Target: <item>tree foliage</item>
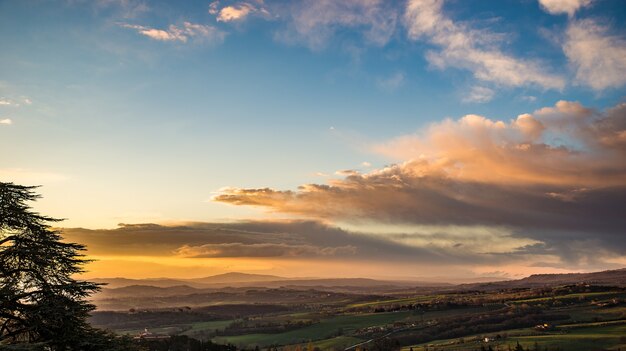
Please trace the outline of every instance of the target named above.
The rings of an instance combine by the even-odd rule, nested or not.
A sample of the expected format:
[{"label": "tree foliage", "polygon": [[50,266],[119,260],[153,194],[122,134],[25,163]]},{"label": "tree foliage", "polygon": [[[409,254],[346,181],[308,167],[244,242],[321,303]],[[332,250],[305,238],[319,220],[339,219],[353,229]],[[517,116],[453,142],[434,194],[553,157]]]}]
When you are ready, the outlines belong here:
[{"label": "tree foliage", "polygon": [[83,266],[87,261],[81,252],[85,249],[83,245],[63,242],[60,233],[50,225],[60,220],[41,215],[33,211],[27,203],[39,198],[33,187],[0,182],[0,347],[15,349],[50,350],[113,350],[121,347],[117,339],[105,332],[92,328],[87,321],[88,314],[95,308],[86,299],[100,288],[97,284],[86,281],[75,280],[74,275],[83,272]]}]

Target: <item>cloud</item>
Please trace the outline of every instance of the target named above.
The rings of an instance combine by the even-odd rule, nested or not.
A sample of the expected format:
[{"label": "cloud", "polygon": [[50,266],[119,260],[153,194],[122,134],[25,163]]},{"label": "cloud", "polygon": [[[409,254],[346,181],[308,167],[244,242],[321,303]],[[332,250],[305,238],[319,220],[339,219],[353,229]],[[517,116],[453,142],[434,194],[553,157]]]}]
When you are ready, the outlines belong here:
[{"label": "cloud", "polygon": [[118,10],[123,18],[134,18],[150,10],[149,6],[143,1],[139,0],[96,0],[93,4],[98,8],[114,8]]},{"label": "cloud", "polygon": [[[69,242],[79,242],[87,246],[87,255],[102,262],[89,267],[96,276],[117,274],[115,269],[110,268],[113,263],[122,268],[121,260],[127,265],[131,262],[136,271],[144,270],[142,275],[163,276],[164,268],[176,275],[190,277],[189,270],[193,269],[195,277],[212,272],[263,270],[268,273],[302,276],[384,276],[389,278],[389,272],[393,270],[395,276],[429,275],[434,276],[449,275],[451,271],[471,274],[470,270],[478,265],[518,262],[528,262],[528,256],[521,253],[510,257],[496,253],[532,245],[536,241],[511,238],[509,231],[494,229],[472,237],[462,235],[482,231],[476,228],[415,228],[406,233],[406,238],[400,234],[384,235],[350,231],[315,221],[244,221],[233,223],[191,223],[167,225],[149,224],[121,225],[116,229],[100,229],[66,228],[61,229],[63,237]],[[542,256],[534,262],[549,262],[551,258]],[[475,245],[480,241],[493,244],[485,245]]]},{"label": "cloud", "polygon": [[463,102],[480,103],[485,103],[491,101],[496,93],[492,89],[484,87],[478,86],[473,86],[466,96],[464,96],[462,100]]},{"label": "cloud", "polygon": [[309,245],[266,244],[253,244],[230,243],[226,244],[208,244],[197,246],[191,246],[185,245],[176,250],[176,254],[184,257],[195,258],[234,257],[277,257],[332,256],[354,255],[357,249],[353,246],[331,247],[320,247]]},{"label": "cloud", "polygon": [[[588,263],[595,252],[601,252],[605,256],[594,259],[594,265],[607,267],[607,261],[616,257],[615,248],[607,249],[606,244],[600,239],[586,237],[575,231],[568,234],[555,232],[523,233],[511,228],[494,226],[457,226],[453,225],[408,227],[396,232],[388,228],[386,233],[374,234],[362,231],[350,231],[316,221],[291,220],[287,221],[244,221],[233,223],[191,223],[171,225],[145,224],[122,224],[116,229],[100,229],[66,228],[61,229],[66,240],[86,244],[88,255],[116,260],[141,256],[145,261],[164,262],[170,259],[194,260],[220,258],[267,260],[283,260],[282,265],[299,261],[324,263],[346,261],[369,266],[399,264],[410,271],[416,267],[435,264],[445,270],[451,267],[462,267],[469,269],[480,266],[488,266],[509,264],[526,266],[535,264],[559,266],[566,262],[570,264],[570,270],[578,264]],[[542,236],[542,241],[531,236]]]},{"label": "cloud", "polygon": [[348,170],[339,170],[335,172],[336,175],[343,176],[359,175],[360,173],[359,171],[350,169],[346,169]]},{"label": "cloud", "polygon": [[235,6],[228,6],[221,9],[217,18],[218,21],[227,22],[241,20],[247,17],[250,12],[254,11],[253,7],[246,3]]},{"label": "cloud", "polygon": [[361,33],[368,44],[379,46],[385,46],[395,32],[398,14],[392,3],[381,0],[346,0],[342,1],[326,0],[305,0],[280,7],[274,8],[273,11],[277,13],[288,22],[287,29],[278,32],[276,38],[282,41],[291,42],[303,42],[310,48],[316,50],[324,48],[329,40],[339,32],[346,32],[346,29]]},{"label": "cloud", "polygon": [[492,33],[473,29],[468,24],[456,23],[444,15],[442,11],[443,0],[408,0],[404,17],[404,21],[408,31],[408,37],[413,40],[425,38],[440,49],[427,51],[426,58],[432,66],[441,69],[452,67],[464,69],[471,71],[476,79],[481,81],[492,82],[503,86],[516,87],[527,85],[535,85],[548,89],[562,89],[565,85],[565,81],[562,77],[546,72],[539,62],[519,59],[505,53],[498,48],[498,37]]},{"label": "cloud", "polygon": [[595,90],[601,90],[620,87],[626,84],[626,39],[609,34],[609,28],[599,24],[592,19],[572,21],[568,26],[565,41],[563,45],[564,52],[576,71],[576,79],[578,83],[588,86]]},{"label": "cloud", "polygon": [[0,97],[0,106],[21,107],[20,100],[23,104],[30,105],[33,103],[32,102],[29,98],[22,96],[17,99],[12,99],[8,98]]},{"label": "cloud", "polygon": [[261,0],[246,2],[238,2],[234,4],[220,8],[220,1],[213,1],[209,6],[209,14],[215,15],[218,22],[229,22],[244,21],[251,15],[256,15],[268,19],[272,17],[269,11],[264,6],[264,2]]},{"label": "cloud", "polygon": [[352,260],[368,259],[405,260],[409,258],[415,262],[441,262],[454,263],[471,261],[472,254],[466,251],[448,252],[449,245],[443,242],[439,246],[421,247],[401,242],[406,238],[396,240],[365,233],[355,233],[314,221],[244,221],[235,223],[191,223],[167,226],[155,224],[138,224],[132,225],[120,224],[120,228],[94,230],[79,228],[65,228],[62,233],[67,240],[80,242],[86,244],[90,255],[149,256],[171,256],[191,258],[234,257],[249,257],[256,258],[283,257],[295,259],[300,257],[325,259],[331,257]]},{"label": "cloud", "polygon": [[377,221],[383,223],[408,223],[419,225],[503,226],[513,228],[516,236],[533,239],[555,246],[568,237],[593,237],[609,251],[626,253],[626,241],[622,238],[626,220],[621,211],[626,205],[626,103],[603,112],[587,108],[576,102],[561,101],[556,104],[506,121],[493,120],[477,115],[467,115],[457,120],[448,119],[431,125],[419,133],[400,137],[372,147],[374,151],[403,162],[364,174],[348,172],[344,179],[332,180],[327,184],[305,184],[295,191],[289,190],[227,188],[215,197],[215,201],[236,205],[255,206],[278,212],[331,221]]},{"label": "cloud", "polygon": [[4,119],[0,119],[0,125],[10,125],[12,124],[12,120],[10,118],[6,118]]},{"label": "cloud", "polygon": [[191,38],[215,44],[221,43],[224,39],[225,33],[214,27],[209,25],[196,24],[188,22],[184,22],[182,27],[174,25],[170,25],[167,30],[151,28],[139,25],[124,24],[120,24],[122,27],[136,30],[139,33],[152,39],[162,41],[178,41],[186,43]]},{"label": "cloud", "polygon": [[592,0],[539,0],[540,7],[547,12],[554,15],[562,14],[566,14],[571,17],[574,15],[576,11],[583,7],[591,6]]},{"label": "cloud", "polygon": [[392,92],[398,89],[404,85],[405,81],[405,75],[401,72],[397,72],[390,76],[385,78],[381,78],[377,80],[377,84],[379,88],[385,91]]},{"label": "cloud", "polygon": [[218,14],[219,12],[219,7],[220,3],[219,1],[215,1],[209,4],[209,11],[208,9],[209,14],[214,15]]},{"label": "cloud", "polygon": [[233,21],[244,19],[253,9],[247,4],[241,4],[237,6],[228,6],[221,9],[217,18],[218,21],[228,22]]}]

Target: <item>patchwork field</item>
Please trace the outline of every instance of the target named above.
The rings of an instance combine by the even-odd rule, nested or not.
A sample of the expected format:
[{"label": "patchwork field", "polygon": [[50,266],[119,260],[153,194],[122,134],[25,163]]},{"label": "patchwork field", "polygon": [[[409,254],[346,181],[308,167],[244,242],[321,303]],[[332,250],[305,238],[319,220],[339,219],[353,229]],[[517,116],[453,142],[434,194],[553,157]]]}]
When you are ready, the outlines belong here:
[{"label": "patchwork field", "polygon": [[[320,322],[308,327],[284,333],[276,334],[255,334],[227,337],[215,337],[214,341],[220,343],[230,343],[242,347],[253,347],[256,345],[263,347],[274,345],[280,345],[300,343],[308,343],[309,341],[328,340],[336,339],[336,336],[350,335],[357,329],[375,326],[382,326],[399,321],[408,321],[414,317],[411,312],[392,312],[390,313],[367,314],[351,315],[342,315],[322,320]],[[363,339],[353,338],[349,340],[357,342],[363,341]],[[336,342],[327,342],[326,344],[336,344]],[[342,344],[345,339],[341,339]],[[319,344],[325,345],[323,342]]]},{"label": "patchwork field", "polygon": [[[255,289],[248,294],[243,288],[236,291],[238,298],[263,296],[265,303],[220,304],[196,307],[179,307],[94,313],[92,323],[124,335],[135,335],[147,328],[156,335],[183,335],[220,344],[230,344],[239,349],[278,349],[282,351],[349,350],[459,351],[510,350],[574,351],[613,350],[626,349],[626,288],[586,284],[582,283],[539,288],[487,289],[461,289],[457,291],[429,289],[416,293],[414,289],[396,290],[381,294],[371,295],[327,292],[313,289],[302,290],[286,289]],[[213,292],[228,300],[230,292]]]}]

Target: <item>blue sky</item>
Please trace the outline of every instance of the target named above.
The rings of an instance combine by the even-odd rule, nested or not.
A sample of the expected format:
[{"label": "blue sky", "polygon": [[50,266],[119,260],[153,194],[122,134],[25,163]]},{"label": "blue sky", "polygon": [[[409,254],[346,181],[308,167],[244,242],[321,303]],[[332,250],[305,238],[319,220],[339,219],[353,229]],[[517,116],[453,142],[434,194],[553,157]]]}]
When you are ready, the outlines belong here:
[{"label": "blue sky", "polygon": [[[224,187],[296,190],[301,184],[340,181],[349,173],[335,174],[341,170],[355,170],[364,175],[420,156],[379,150],[400,137],[429,132],[429,126],[472,114],[507,123],[519,115],[553,107],[560,100],[575,102],[600,114],[624,102],[626,79],[626,7],[622,1],[580,0],[459,1],[383,1],[371,0],[329,1],[188,1],[182,2],[129,0],[69,1],[26,1],[0,1],[0,150],[0,180],[42,185],[43,198],[36,207],[43,212],[66,219],[67,227],[113,228],[119,223],[206,221],[303,217],[301,212],[272,205],[269,211],[210,200]],[[352,218],[321,218],[316,214],[313,219],[354,225]],[[577,145],[576,134],[556,140],[563,145]],[[406,221],[386,222],[390,226],[404,226]]]}]

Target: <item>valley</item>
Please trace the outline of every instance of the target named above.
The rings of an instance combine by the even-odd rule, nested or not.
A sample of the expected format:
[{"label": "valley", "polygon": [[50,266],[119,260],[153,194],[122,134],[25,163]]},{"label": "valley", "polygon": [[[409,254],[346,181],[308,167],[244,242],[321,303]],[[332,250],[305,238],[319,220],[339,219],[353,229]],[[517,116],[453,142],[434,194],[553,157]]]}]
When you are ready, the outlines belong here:
[{"label": "valley", "polygon": [[313,348],[324,350],[374,350],[401,349],[406,351],[437,350],[514,350],[518,343],[524,350],[617,350],[626,346],[626,269],[582,275],[549,275],[533,276],[519,280],[455,285],[447,284],[421,286],[417,283],[353,279],[257,280],[248,275],[245,281],[210,279],[215,285],[178,285],[166,286],[131,285],[105,289],[93,299],[99,308],[90,319],[93,325],[133,337],[146,329],[155,335],[171,336],[182,335],[219,344],[230,344],[240,349],[270,349],[293,350]]}]

